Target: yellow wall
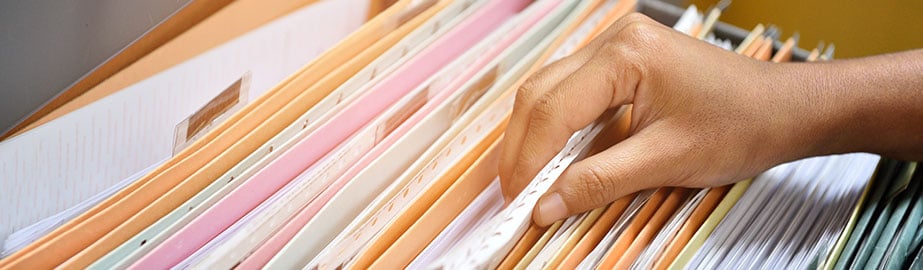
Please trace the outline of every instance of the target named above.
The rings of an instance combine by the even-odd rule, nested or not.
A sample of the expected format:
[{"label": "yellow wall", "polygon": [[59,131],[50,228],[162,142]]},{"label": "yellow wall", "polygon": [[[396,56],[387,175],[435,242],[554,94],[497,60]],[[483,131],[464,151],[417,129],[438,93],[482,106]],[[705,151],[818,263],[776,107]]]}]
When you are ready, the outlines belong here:
[{"label": "yellow wall", "polygon": [[[820,40],[836,44],[835,58],[855,57],[918,48],[923,48],[923,0],[895,0],[877,1],[867,0],[863,1],[853,0],[773,0],[767,1],[745,0],[734,0],[724,12],[721,20],[745,29],[752,29],[757,23],[774,24],[782,30],[782,40],[797,31],[801,36],[799,48],[815,48]],[[717,0],[689,0],[690,3],[695,4],[703,11],[717,3]]]}]

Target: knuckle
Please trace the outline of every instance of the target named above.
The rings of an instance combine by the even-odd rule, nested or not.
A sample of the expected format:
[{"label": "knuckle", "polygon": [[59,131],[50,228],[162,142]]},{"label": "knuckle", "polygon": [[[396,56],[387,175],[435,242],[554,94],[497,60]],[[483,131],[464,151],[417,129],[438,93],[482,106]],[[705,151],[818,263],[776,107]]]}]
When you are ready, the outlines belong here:
[{"label": "knuckle", "polygon": [[623,55],[627,53],[628,49],[626,45],[621,40],[617,39],[613,39],[605,43],[601,49],[601,53],[605,54],[609,58],[617,59],[621,59]]},{"label": "knuckle", "polygon": [[537,97],[536,96],[537,83],[535,78],[530,78],[518,88],[515,99],[517,103],[525,102],[530,103],[534,101]]},{"label": "knuckle", "polygon": [[616,41],[623,46],[620,47],[623,53],[628,53],[642,55],[649,53],[656,53],[656,48],[665,42],[665,31],[660,27],[654,23],[643,20],[629,22],[621,31],[616,34]]},{"label": "knuckle", "polygon": [[625,40],[621,39],[616,39],[606,43],[602,49],[601,53],[608,59],[614,59],[621,63],[634,63],[638,57],[642,52],[637,46],[630,42],[626,42]]},{"label": "knuckle", "polygon": [[[603,53],[603,57],[610,59],[615,59],[617,62],[617,66],[613,68],[611,76],[623,77],[629,74],[635,74],[639,75],[646,74],[648,70],[647,66],[651,62],[644,59],[650,54],[644,47],[631,42],[623,42],[616,40],[606,44]],[[618,84],[622,81],[616,80],[612,80],[613,88],[617,89]]]},{"label": "knuckle", "polygon": [[620,31],[616,35],[611,41],[606,44],[603,52],[607,58],[614,59],[618,59],[621,69],[632,72],[637,72],[643,74],[647,73],[649,68],[657,68],[666,61],[656,59],[668,49],[664,44],[668,44],[666,35],[669,34],[663,28],[652,23],[644,21],[630,22]]},{"label": "knuckle", "polygon": [[642,14],[638,12],[633,12],[626,15],[625,15],[624,19],[629,22],[645,22],[649,20],[647,16]]},{"label": "knuckle", "polygon": [[547,123],[553,121],[555,117],[557,112],[555,107],[555,103],[553,99],[547,96],[537,101],[533,110],[532,115],[532,119],[533,123]]}]

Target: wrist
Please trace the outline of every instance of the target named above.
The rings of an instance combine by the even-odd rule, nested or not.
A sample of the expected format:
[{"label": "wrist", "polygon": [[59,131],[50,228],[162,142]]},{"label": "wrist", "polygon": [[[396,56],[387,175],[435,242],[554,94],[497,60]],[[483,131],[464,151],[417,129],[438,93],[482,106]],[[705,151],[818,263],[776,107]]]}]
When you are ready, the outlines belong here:
[{"label": "wrist", "polygon": [[843,94],[836,91],[838,79],[825,72],[822,67],[825,64],[809,63],[785,64],[767,64],[766,84],[770,109],[775,126],[774,131],[776,162],[785,162],[812,156],[849,152],[853,151],[849,146],[855,145],[855,136],[851,129],[848,115],[851,108],[844,107]]},{"label": "wrist", "polygon": [[908,128],[908,124],[922,114],[914,87],[919,85],[919,68],[900,66],[901,61],[880,56],[869,58],[818,63],[805,63],[778,65],[786,104],[791,104],[786,117],[793,122],[802,122],[802,126],[794,135],[799,137],[791,139],[802,147],[799,157],[856,152],[869,152],[902,157],[908,150],[906,141],[913,141],[919,132],[914,128]]}]

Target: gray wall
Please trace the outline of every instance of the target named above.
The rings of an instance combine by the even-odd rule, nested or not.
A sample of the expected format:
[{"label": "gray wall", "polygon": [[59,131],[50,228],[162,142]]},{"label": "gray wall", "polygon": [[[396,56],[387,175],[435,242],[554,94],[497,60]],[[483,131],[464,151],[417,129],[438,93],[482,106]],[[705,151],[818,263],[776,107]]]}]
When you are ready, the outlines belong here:
[{"label": "gray wall", "polygon": [[188,0],[0,0],[0,131],[5,131],[71,84],[139,37],[190,1]]}]

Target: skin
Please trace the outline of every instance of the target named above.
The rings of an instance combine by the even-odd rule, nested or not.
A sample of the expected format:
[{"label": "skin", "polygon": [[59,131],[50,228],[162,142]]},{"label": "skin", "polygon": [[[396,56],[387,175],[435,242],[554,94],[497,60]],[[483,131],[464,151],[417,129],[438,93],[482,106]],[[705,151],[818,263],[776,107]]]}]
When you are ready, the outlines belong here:
[{"label": "skin", "polygon": [[[863,58],[813,63],[772,63],[753,60],[688,37],[639,14],[631,14],[615,23],[595,40],[576,53],[546,67],[535,74],[519,89],[502,150],[500,174],[504,195],[509,199],[515,197],[553,156],[560,151],[572,133],[593,122],[608,110],[631,104],[627,138],[615,138],[600,151],[570,166],[537,204],[533,217],[537,225],[546,226],[558,220],[602,206],[619,198],[644,189],[666,186],[702,188],[728,184],[752,177],[778,164],[811,156],[853,152],[870,152],[900,159],[923,159],[923,49]],[[619,137],[610,132],[602,136]]]}]

